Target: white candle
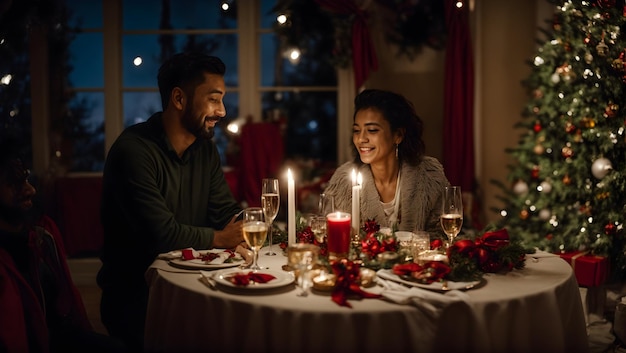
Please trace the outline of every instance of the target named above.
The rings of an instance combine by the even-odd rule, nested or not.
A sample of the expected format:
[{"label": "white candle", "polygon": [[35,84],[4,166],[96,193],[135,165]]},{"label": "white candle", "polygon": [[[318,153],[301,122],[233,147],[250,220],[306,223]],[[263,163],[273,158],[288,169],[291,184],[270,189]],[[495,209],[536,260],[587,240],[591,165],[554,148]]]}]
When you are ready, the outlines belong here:
[{"label": "white candle", "polygon": [[362,180],[362,176],[360,172],[358,174],[353,169],[352,174],[352,227],[355,235],[360,235],[360,192]]},{"label": "white candle", "polygon": [[295,208],[295,187],[292,173],[290,169],[288,169],[288,231],[288,245],[292,245],[296,243],[296,224],[295,217],[296,213]]}]

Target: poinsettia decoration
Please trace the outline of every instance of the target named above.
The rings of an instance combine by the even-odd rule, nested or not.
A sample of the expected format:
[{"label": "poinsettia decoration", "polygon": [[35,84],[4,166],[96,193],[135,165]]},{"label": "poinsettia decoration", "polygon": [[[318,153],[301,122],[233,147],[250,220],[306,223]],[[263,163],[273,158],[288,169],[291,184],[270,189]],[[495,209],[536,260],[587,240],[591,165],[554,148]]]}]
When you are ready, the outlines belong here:
[{"label": "poinsettia decoration", "polygon": [[380,225],[374,220],[368,219],[362,228],[365,233],[365,235],[361,243],[361,253],[370,259],[374,259],[379,254],[387,251],[394,252],[398,251],[398,244],[393,232],[391,234],[387,234],[380,231]]}]

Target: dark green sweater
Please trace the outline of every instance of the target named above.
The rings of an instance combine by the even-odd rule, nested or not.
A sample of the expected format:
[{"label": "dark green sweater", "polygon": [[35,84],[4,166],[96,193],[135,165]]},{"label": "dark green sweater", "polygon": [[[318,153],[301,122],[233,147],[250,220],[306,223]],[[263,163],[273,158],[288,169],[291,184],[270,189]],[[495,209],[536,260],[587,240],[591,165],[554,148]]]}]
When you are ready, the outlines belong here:
[{"label": "dark green sweater", "polygon": [[164,132],[161,113],[157,113],[147,121],[128,128],[120,135],[109,151],[103,174],[103,192],[101,210],[101,219],[104,229],[103,266],[98,278],[102,287],[142,283],[144,273],[159,253],[190,247],[197,249],[206,249],[211,246],[215,229],[222,229],[241,208],[234,198],[224,177],[217,149],[212,141],[198,140],[187,149],[181,159],[177,156]]}]

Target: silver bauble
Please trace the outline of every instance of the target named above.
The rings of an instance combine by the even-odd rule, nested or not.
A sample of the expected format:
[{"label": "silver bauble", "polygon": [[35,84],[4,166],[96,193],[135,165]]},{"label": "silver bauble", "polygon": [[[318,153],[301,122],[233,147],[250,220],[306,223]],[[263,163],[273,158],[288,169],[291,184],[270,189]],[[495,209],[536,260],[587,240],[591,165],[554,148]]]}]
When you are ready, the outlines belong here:
[{"label": "silver bauble", "polygon": [[598,159],[593,162],[591,169],[591,171],[594,177],[598,179],[602,179],[613,169],[611,161],[608,159],[603,157]]}]

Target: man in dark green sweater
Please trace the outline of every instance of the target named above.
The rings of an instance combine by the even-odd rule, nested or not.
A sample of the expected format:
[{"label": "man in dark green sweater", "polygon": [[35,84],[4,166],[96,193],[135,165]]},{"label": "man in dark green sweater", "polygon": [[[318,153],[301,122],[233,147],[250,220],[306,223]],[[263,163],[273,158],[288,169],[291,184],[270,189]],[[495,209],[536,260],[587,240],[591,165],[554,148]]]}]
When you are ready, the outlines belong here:
[{"label": "man in dark green sweater", "polygon": [[232,194],[222,172],[218,151],[212,140],[214,125],[226,115],[223,99],[225,92],[225,66],[219,58],[200,54],[182,53],[174,56],[162,65],[157,75],[163,111],[152,116],[145,122],[127,128],[117,139],[109,151],[103,174],[103,193],[101,209],[101,218],[104,229],[103,265],[98,275],[98,283],[102,290],[101,317],[110,334],[121,339],[138,351],[142,350],[144,325],[148,293],[144,273],[159,253],[190,247],[197,249],[220,248],[234,248],[243,241],[241,223],[236,221],[235,216],[241,209]]}]

